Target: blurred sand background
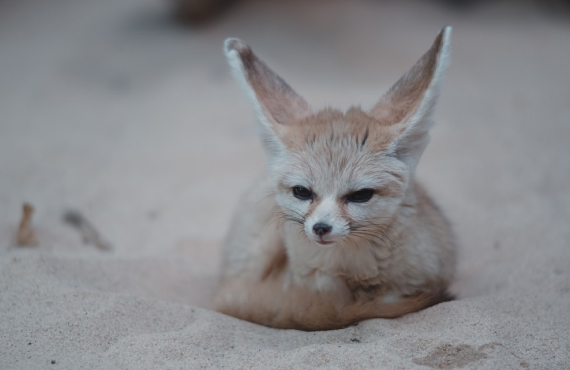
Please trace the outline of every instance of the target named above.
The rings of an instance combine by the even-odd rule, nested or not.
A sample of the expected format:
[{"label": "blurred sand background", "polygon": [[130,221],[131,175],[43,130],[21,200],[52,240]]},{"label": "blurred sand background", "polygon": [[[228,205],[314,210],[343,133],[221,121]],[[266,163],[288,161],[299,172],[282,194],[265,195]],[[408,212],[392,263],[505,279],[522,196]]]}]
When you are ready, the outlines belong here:
[{"label": "blurred sand background", "polygon": [[[172,21],[168,4],[157,0],[2,0],[0,12],[0,369],[193,369],[197,368],[290,369],[570,369],[570,20],[559,14],[548,14],[525,2],[486,2],[461,11],[431,1],[246,1],[236,4],[213,23],[200,27],[185,27]],[[454,25],[452,62],[436,115],[438,122],[418,173],[454,224],[461,247],[454,301],[394,320],[369,320],[343,330],[314,333],[268,329],[206,310],[218,267],[218,250],[239,195],[263,168],[265,160],[253,128],[252,110],[229,74],[221,49],[225,37],[241,37],[317,109],[329,105],[345,109],[356,103],[368,108],[427,50],[442,25]],[[115,247],[108,253],[83,242],[79,233],[61,220],[65,209],[79,209]],[[39,245],[16,247],[16,232],[24,200],[35,205],[34,221]]]}]

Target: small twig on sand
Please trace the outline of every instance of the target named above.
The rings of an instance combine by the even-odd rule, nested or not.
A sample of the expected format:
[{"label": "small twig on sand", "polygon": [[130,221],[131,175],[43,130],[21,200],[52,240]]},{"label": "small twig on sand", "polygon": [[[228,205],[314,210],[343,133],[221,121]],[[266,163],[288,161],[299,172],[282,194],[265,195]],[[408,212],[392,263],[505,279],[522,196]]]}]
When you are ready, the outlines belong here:
[{"label": "small twig on sand", "polygon": [[34,209],[32,205],[28,203],[23,203],[23,212],[21,220],[19,225],[17,239],[17,244],[21,246],[26,246],[38,244],[33,227],[31,222]]},{"label": "small twig on sand", "polygon": [[69,210],[64,215],[64,221],[78,230],[82,236],[85,243],[92,244],[98,248],[102,250],[111,250],[112,248],[111,244],[103,238],[93,225],[80,213],[77,211]]}]

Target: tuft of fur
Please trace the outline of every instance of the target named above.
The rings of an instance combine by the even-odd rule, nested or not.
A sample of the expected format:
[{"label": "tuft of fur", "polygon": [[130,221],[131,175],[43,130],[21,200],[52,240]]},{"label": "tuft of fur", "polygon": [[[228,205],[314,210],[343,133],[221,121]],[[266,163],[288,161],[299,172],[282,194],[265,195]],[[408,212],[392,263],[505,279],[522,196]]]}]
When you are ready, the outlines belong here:
[{"label": "tuft of fur", "polygon": [[[270,327],[309,330],[337,329],[369,318],[393,318],[449,300],[448,287],[454,275],[456,249],[449,224],[439,209],[415,179],[416,166],[429,140],[429,130],[433,124],[433,112],[448,64],[451,27],[441,29],[430,49],[380,100],[369,112],[354,107],[345,112],[329,108],[313,113],[308,103],[252,52],[250,47],[238,39],[226,39],[225,52],[231,68],[253,106],[268,159],[268,171],[244,194],[225,242],[220,282],[213,301],[214,310]],[[372,190],[372,198],[363,202],[351,201],[350,195],[363,189]],[[293,192],[294,187],[302,187],[311,191],[310,199],[299,199]],[[330,226],[325,234],[316,233],[317,224]]]}]

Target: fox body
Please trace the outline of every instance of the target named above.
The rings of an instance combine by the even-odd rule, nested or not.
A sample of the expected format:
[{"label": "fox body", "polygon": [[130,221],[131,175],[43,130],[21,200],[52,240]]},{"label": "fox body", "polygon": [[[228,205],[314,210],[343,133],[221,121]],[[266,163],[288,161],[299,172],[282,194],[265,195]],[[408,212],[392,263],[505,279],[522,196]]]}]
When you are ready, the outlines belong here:
[{"label": "fox body", "polygon": [[328,108],[314,113],[304,99],[257,57],[247,45],[238,39],[226,39],[225,53],[236,77],[250,99],[255,111],[268,161],[268,171],[244,194],[225,242],[220,281],[213,300],[214,310],[270,327],[309,330],[324,330],[344,327],[364,319],[397,317],[448,300],[447,290],[455,270],[455,246],[449,224],[426,192],[414,179],[418,161],[429,140],[433,111],[447,66],[451,27],[445,27],[438,35],[431,48],[380,100],[369,112],[354,107],[345,112]]}]

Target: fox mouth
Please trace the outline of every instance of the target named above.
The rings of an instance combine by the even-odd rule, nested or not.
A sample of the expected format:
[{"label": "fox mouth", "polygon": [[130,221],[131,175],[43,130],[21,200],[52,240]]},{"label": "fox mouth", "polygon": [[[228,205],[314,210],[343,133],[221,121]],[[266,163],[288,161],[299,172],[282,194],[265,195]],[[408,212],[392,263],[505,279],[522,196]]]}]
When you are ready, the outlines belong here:
[{"label": "fox mouth", "polygon": [[328,245],[334,243],[334,241],[328,241],[320,239],[315,241],[317,242],[317,243],[321,245]]}]

